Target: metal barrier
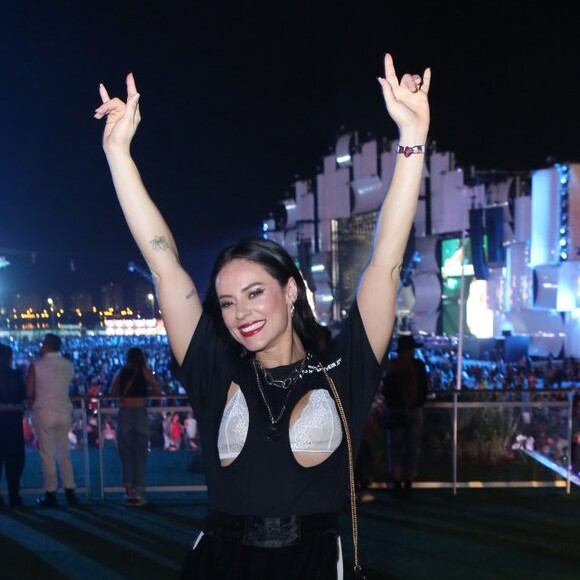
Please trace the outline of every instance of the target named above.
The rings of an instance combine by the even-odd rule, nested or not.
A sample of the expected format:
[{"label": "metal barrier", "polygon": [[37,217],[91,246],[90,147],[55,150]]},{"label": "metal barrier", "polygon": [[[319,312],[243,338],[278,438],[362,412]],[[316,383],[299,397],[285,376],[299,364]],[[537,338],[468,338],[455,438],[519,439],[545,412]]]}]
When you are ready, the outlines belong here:
[{"label": "metal barrier", "polygon": [[[579,447],[573,440],[574,432],[580,437],[580,407],[574,404],[578,389],[569,389],[564,391],[463,391],[438,393],[438,400],[431,400],[426,405],[421,447],[421,460],[415,484],[417,488],[451,488],[454,494],[462,488],[509,487],[563,487],[570,494],[571,484],[580,485],[580,451],[573,457],[573,450]],[[75,398],[71,442],[71,450],[78,492],[104,500],[106,494],[124,492],[119,454],[114,441],[107,438],[116,423],[116,415],[119,409],[117,399],[101,397],[90,399]],[[146,491],[163,492],[206,492],[207,488],[201,462],[201,443],[197,440],[193,448],[186,438],[181,449],[169,450],[158,427],[167,414],[178,414],[182,419],[192,412],[186,395],[148,399],[151,432]],[[26,464],[22,480],[22,494],[39,493],[43,488],[40,459],[32,441],[27,442]],[[382,470],[386,473],[386,442],[383,433],[383,441],[379,442],[385,449],[375,454]]]},{"label": "metal barrier", "polygon": [[[453,393],[450,402],[429,402],[425,409],[425,422],[421,453],[424,459],[430,448],[429,441],[435,437],[437,421],[433,421],[433,414],[444,411],[449,414],[451,475],[450,480],[445,482],[420,480],[416,487],[451,487],[456,494],[459,488],[490,487],[565,487],[570,494],[571,483],[580,484],[578,474],[573,473],[574,459],[572,453],[573,447],[575,390],[564,391],[510,392],[462,391]],[[475,401],[461,401],[466,397],[479,398]],[[512,400],[523,396],[529,400]]]},{"label": "metal barrier", "polygon": [[[206,491],[205,478],[201,470],[193,470],[186,464],[200,459],[201,451],[199,442],[196,450],[185,448],[172,450],[168,449],[165,440],[162,447],[150,436],[150,453],[156,456],[148,461],[148,481],[145,491],[164,492]],[[99,444],[97,448],[98,452],[98,487],[100,499],[104,499],[105,492],[125,492],[118,470],[110,470],[116,459],[120,463],[116,449],[113,457],[110,453],[105,456],[108,449],[103,434],[103,427],[108,417],[115,419],[119,409],[117,405],[119,399],[111,398],[98,398],[96,402],[96,408],[95,412]],[[170,396],[171,405],[161,405],[169,399],[165,396],[157,398],[149,398],[147,407],[150,417],[150,435],[152,424],[157,424],[167,413],[185,415],[193,412],[186,396]],[[168,470],[172,483],[163,483]],[[109,476],[112,471],[117,483],[112,483]],[[187,437],[185,435],[180,445],[188,445]],[[166,435],[162,431],[161,438]]]}]

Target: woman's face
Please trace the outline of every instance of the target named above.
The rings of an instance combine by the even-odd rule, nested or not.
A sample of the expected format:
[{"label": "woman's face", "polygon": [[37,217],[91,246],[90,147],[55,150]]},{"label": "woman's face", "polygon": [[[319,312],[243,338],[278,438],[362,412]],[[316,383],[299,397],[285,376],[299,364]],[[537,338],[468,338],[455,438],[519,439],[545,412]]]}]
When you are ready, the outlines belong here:
[{"label": "woman's face", "polygon": [[285,337],[292,338],[292,329],[290,307],[296,297],[296,286],[292,278],[285,287],[281,287],[277,280],[270,275],[263,266],[255,262],[236,258],[221,269],[216,279],[216,290],[224,322],[233,337],[248,350],[254,352],[263,350],[276,345]]}]

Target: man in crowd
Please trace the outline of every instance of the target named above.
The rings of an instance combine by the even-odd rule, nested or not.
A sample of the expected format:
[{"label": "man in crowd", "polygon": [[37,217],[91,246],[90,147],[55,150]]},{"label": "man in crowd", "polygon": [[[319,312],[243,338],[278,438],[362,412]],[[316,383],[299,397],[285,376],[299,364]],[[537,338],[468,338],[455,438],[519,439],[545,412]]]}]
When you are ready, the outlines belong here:
[{"label": "man in crowd", "polygon": [[26,385],[26,396],[32,404],[34,424],[37,436],[44,480],[45,495],[37,499],[37,504],[42,507],[54,507],[58,505],[56,494],[58,485],[57,472],[57,456],[60,469],[60,473],[68,504],[72,506],[77,505],[73,467],[70,455],[68,435],[72,420],[72,404],[69,394],[69,387],[74,375],[73,363],[60,354],[62,344],[59,336],[48,332],[41,345],[40,358],[31,364]]},{"label": "man in crowd", "polygon": [[410,494],[418,466],[420,452],[423,421],[423,408],[427,400],[429,379],[426,366],[422,359],[415,358],[415,350],[419,345],[411,334],[399,334],[397,342],[398,357],[390,361],[387,367],[383,385],[387,410],[387,423],[391,473],[393,484],[393,492],[396,497],[406,496]]},{"label": "man in crowd", "polygon": [[[0,343],[0,478],[4,466],[6,475],[9,503],[11,507],[17,507],[23,504],[20,494],[20,481],[25,463],[25,452],[23,430],[23,414],[25,394],[25,386],[22,372],[12,367],[13,351],[11,347]],[[0,495],[0,506],[4,500]]]}]

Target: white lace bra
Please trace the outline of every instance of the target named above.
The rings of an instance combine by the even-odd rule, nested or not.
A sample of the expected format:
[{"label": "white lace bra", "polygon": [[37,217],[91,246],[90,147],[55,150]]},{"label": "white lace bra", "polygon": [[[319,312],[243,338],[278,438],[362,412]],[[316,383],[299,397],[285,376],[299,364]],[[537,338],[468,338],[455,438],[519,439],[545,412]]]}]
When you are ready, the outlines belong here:
[{"label": "white lace bra", "polygon": [[[342,431],[340,419],[334,402],[329,392],[323,389],[317,389],[310,392],[308,401],[297,420],[289,429],[290,447],[293,452],[324,453],[331,453],[340,445],[342,438]],[[220,460],[233,459],[239,455],[247,437],[249,422],[249,413],[246,401],[242,392],[239,388],[226,405],[220,426],[218,437],[218,448]]]}]

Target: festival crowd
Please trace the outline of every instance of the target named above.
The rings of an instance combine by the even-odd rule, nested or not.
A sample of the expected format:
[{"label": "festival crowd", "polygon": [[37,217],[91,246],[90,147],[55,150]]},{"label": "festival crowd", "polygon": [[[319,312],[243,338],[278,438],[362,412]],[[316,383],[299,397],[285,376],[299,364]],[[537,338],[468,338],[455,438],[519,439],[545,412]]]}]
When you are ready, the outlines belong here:
[{"label": "festival crowd", "polygon": [[[113,376],[123,364],[125,354],[130,347],[138,346],[145,351],[150,366],[160,383],[165,397],[150,404],[163,407],[189,406],[184,388],[171,372],[174,364],[166,336],[104,336],[64,337],[62,354],[73,361],[75,373],[71,386],[71,397],[85,398],[89,411],[98,397],[103,401],[109,393]],[[495,353],[485,353],[480,361],[464,356],[461,380],[461,393],[477,397],[479,392],[487,400],[535,400],[549,394],[551,400],[566,400],[568,389],[580,389],[580,361],[572,358],[558,359],[550,357],[538,361],[525,356],[514,362],[507,362]],[[455,344],[433,345],[425,341],[416,351],[416,355],[425,361],[429,377],[429,400],[444,400],[457,388],[457,349]],[[189,411],[171,409],[163,413],[152,413],[151,446],[171,451],[188,448],[196,450],[198,443],[197,428],[193,414]],[[565,451],[565,437],[545,436],[545,431],[566,433],[565,425],[561,428],[542,429],[539,433],[519,433],[514,446],[531,446],[549,456],[561,458]],[[38,356],[39,341],[24,339],[2,340],[14,349],[14,365],[25,374],[31,361]],[[101,426],[101,445],[115,445],[115,426],[108,416]],[[88,445],[98,446],[98,430],[95,417],[88,417]],[[76,419],[71,429],[71,447],[81,445],[82,419]],[[384,398],[379,388],[371,413],[384,412]],[[567,415],[561,417],[552,411],[541,424],[565,423]],[[31,425],[25,425],[25,436],[29,444],[34,444],[34,433]],[[573,447],[580,445],[580,426],[575,431]],[[575,412],[580,424],[580,406],[576,403]]]}]

